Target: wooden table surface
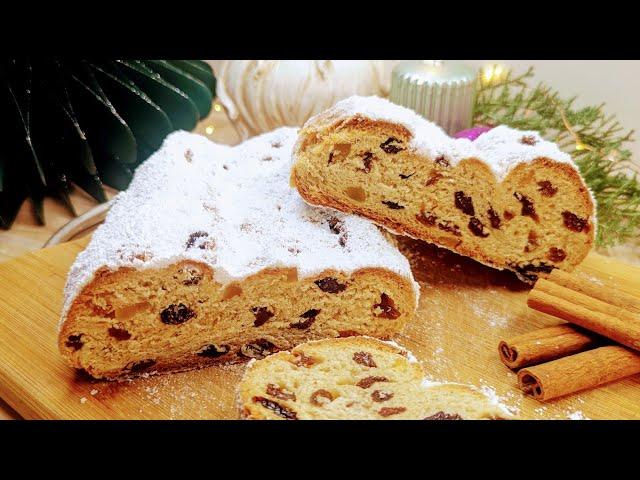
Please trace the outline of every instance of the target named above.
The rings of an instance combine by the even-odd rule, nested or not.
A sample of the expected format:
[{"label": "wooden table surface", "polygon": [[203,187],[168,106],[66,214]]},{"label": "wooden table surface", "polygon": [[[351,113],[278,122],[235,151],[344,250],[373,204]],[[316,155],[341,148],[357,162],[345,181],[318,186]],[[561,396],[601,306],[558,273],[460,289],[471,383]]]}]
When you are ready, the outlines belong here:
[{"label": "wooden table surface", "polygon": [[[24,203],[11,229],[7,230],[0,230],[0,263],[30,251],[40,249],[49,238],[59,229],[73,218],[60,201],[47,197],[44,204],[45,215],[47,224],[43,226],[37,224],[31,210],[32,206],[28,200]],[[232,145],[236,144],[240,141],[240,137],[226,116],[224,109],[216,101],[210,115],[199,124],[195,131],[217,142]],[[71,195],[71,200],[78,214],[82,214],[96,205],[96,201],[77,188]],[[0,419],[17,419],[21,417],[14,411],[0,398]],[[108,189],[108,197],[114,196],[115,191]],[[628,255],[628,248],[623,254]]]}]

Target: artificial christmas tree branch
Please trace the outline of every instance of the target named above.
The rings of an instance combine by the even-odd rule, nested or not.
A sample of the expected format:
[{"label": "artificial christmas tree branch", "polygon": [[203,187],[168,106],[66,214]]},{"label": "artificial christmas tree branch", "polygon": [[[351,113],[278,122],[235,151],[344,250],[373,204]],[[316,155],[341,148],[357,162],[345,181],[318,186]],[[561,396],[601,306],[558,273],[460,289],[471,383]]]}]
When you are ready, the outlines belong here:
[{"label": "artificial christmas tree branch", "polygon": [[534,72],[532,67],[525,72],[517,75],[507,69],[502,75],[480,74],[475,109],[475,124],[480,125],[505,125],[524,130],[535,130],[571,154],[597,201],[598,221],[597,245],[602,246],[611,246],[636,237],[640,234],[640,184],[637,178],[637,167],[631,161],[631,153],[627,146],[632,140],[633,131],[625,131],[613,115],[608,116],[603,112],[604,104],[579,108],[574,107],[575,97],[563,100],[558,92],[543,84],[531,85]]}]

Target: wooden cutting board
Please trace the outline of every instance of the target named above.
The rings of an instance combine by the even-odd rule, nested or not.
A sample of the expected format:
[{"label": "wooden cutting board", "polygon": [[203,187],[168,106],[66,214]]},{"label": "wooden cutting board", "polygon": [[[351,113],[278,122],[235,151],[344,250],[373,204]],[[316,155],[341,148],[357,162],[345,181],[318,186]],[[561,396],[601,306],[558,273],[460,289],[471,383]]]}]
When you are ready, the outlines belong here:
[{"label": "wooden cutting board", "polygon": [[[215,367],[189,372],[145,378],[123,383],[94,381],[79,374],[64,364],[56,351],[57,326],[66,274],[75,257],[89,239],[83,239],[31,253],[0,265],[0,396],[25,418],[56,419],[236,419],[235,390],[244,365]],[[522,418],[545,419],[589,418],[594,419],[640,419],[640,375],[585,392],[544,404],[523,396],[516,387],[516,376],[499,361],[497,347],[499,340],[559,322],[552,318],[528,309],[526,305],[527,289],[510,274],[493,270],[467,259],[418,241],[401,239],[401,248],[409,258],[422,291],[419,309],[397,341],[412,350],[432,379],[471,383],[494,392]],[[640,292],[640,269],[592,253],[577,271],[582,275],[606,274],[620,278],[620,289]]]}]

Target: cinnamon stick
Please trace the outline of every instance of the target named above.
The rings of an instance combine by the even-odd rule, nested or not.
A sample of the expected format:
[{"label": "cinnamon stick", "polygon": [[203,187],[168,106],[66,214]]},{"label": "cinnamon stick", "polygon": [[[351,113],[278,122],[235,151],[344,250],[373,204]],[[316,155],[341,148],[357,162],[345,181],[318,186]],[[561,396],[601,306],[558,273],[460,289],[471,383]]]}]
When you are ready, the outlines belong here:
[{"label": "cinnamon stick", "polygon": [[518,372],[518,380],[520,389],[525,393],[540,401],[546,401],[630,376],[640,372],[640,354],[634,351],[615,345],[617,346],[605,346],[594,349],[535,366],[522,369]]},{"label": "cinnamon stick", "polygon": [[527,302],[529,307],[565,320],[602,335],[630,348],[640,350],[640,314],[637,310],[640,306],[640,299],[630,294],[599,288],[595,284],[581,278],[567,274],[557,274],[551,279],[540,278],[530,293]]},{"label": "cinnamon stick", "polygon": [[602,343],[602,338],[569,324],[564,324],[541,329],[506,340],[500,342],[498,348],[502,362],[511,369],[516,369],[526,366],[538,364],[583,351],[594,347]]}]

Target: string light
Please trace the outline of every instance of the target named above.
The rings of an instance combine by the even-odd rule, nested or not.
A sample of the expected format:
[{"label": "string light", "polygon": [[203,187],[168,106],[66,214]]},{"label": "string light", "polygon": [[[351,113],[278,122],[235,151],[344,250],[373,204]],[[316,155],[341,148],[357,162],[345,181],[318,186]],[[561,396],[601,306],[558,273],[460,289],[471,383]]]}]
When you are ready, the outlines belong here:
[{"label": "string light", "polygon": [[205,128],[205,131],[207,135],[210,135],[214,132],[215,128],[213,125],[210,125]]},{"label": "string light", "polygon": [[489,65],[485,66],[482,70],[482,77],[485,83],[488,83],[500,80],[503,77],[507,70],[503,65],[497,64]]},{"label": "string light", "polygon": [[214,109],[216,112],[220,112],[222,109],[221,105],[216,103],[215,105],[214,103]]}]

